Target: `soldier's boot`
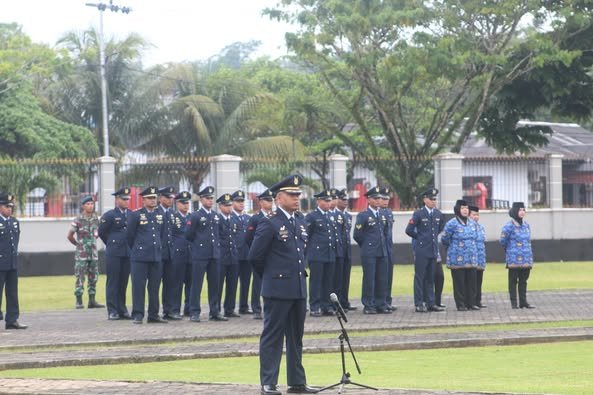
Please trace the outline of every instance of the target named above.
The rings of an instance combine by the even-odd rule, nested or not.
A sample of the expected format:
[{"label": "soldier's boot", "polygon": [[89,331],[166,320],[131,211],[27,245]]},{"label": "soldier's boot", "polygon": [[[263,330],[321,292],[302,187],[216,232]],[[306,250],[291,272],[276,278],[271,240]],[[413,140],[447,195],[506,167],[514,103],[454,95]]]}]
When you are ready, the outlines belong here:
[{"label": "soldier's boot", "polygon": [[88,308],[104,308],[105,306],[96,302],[95,297],[95,295],[89,295],[89,299]]},{"label": "soldier's boot", "polygon": [[76,303],[75,308],[78,309],[82,309],[84,308],[83,304],[82,295],[76,295]]}]

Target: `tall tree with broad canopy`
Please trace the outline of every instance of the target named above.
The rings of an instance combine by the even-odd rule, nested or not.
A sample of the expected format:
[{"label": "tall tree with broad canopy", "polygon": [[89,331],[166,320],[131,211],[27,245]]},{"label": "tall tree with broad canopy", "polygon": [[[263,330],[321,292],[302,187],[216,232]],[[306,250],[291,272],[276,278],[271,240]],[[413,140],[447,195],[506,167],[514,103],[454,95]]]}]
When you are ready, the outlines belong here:
[{"label": "tall tree with broad canopy", "polygon": [[[582,49],[559,45],[590,27],[592,14],[589,2],[578,1],[520,0],[432,0],[282,0],[276,7],[263,11],[269,17],[290,22],[298,26],[297,32],[285,34],[287,45],[299,61],[316,71],[338,100],[350,112],[366,142],[363,155],[371,159],[377,158],[376,167],[382,177],[395,188],[403,203],[412,206],[419,191],[430,182],[433,155],[450,150],[458,151],[467,137],[481,126],[480,120],[494,97],[515,80],[552,63],[568,67],[582,55]],[[535,144],[544,144],[541,133],[525,134],[518,148],[529,150]]]}]

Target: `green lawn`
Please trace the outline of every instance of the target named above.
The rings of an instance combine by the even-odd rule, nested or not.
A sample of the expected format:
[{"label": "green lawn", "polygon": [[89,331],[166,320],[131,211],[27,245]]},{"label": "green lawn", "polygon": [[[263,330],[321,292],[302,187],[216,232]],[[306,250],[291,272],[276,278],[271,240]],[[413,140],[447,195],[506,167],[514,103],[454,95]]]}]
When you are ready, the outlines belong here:
[{"label": "green lawn", "polygon": [[[74,307],[74,276],[50,276],[48,277],[22,277],[19,281],[19,290],[21,310],[24,311],[70,309]],[[593,289],[593,275],[584,275],[593,271],[593,262],[557,262],[537,264],[533,270],[529,282],[529,290],[572,289]],[[489,264],[484,277],[483,292],[506,292],[507,286],[507,272],[503,264]],[[413,271],[413,265],[395,265],[394,295],[412,295]],[[350,297],[355,300],[360,298],[361,289],[362,271],[360,266],[355,266],[352,271]],[[104,303],[105,299],[105,275],[100,275],[97,298]],[[452,294],[450,275],[447,269],[445,269],[445,294]],[[128,288],[128,300],[131,304],[131,284]],[[206,286],[203,290],[202,300],[206,300]],[[87,300],[85,295],[85,305]]]},{"label": "green lawn", "polygon": [[[354,381],[384,388],[396,388],[448,390],[578,394],[593,393],[593,341],[513,346],[481,347],[383,352],[366,352],[356,353],[363,372],[362,377],[355,373],[354,364],[348,354],[347,366]],[[64,378],[110,380],[160,380],[208,382],[258,383],[258,359],[254,357],[190,360],[156,363],[18,370],[0,372],[0,377]],[[340,379],[340,363],[339,354],[304,354],[304,361],[309,383],[317,385],[329,385]],[[285,368],[283,365],[280,378],[281,384],[285,384]]]}]

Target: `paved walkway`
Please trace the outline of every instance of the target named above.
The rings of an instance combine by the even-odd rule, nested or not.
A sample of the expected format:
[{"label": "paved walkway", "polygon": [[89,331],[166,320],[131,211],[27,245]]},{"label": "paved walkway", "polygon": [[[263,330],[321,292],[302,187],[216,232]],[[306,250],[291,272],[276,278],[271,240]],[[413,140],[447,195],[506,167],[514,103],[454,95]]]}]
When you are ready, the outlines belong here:
[{"label": "paved walkway", "polygon": [[[0,370],[39,367],[153,361],[228,356],[258,355],[257,336],[261,333],[262,321],[254,320],[248,315],[225,322],[210,322],[192,323],[186,320],[163,325],[155,324],[132,325],[130,321],[107,321],[105,309],[81,310],[23,313],[21,321],[31,326],[25,331],[0,331]],[[349,313],[346,327],[349,332],[379,329],[405,329],[487,324],[500,324],[593,319],[593,290],[530,292],[530,302],[536,305],[537,309],[511,309],[507,294],[486,294],[483,302],[489,307],[479,311],[457,312],[450,296],[443,301],[449,306],[446,312],[419,314],[409,304],[410,297],[399,297],[394,301],[400,308],[392,315],[363,315],[360,309]],[[472,331],[424,334],[412,333],[385,334],[368,336],[350,335],[354,351],[476,346],[593,339],[593,328],[541,328],[543,329]],[[110,382],[70,380],[0,379],[0,393],[41,393],[46,394],[95,393],[215,393],[219,394],[258,393],[258,386],[243,385],[151,382]],[[305,338],[305,352],[326,352],[338,350],[337,340],[333,336],[339,334],[339,324],[334,317],[306,318],[306,334],[327,333],[327,338]],[[385,390],[378,394],[429,393],[434,392]],[[360,394],[377,392],[350,389],[343,393]],[[208,342],[209,339],[228,339],[227,342]]]}]

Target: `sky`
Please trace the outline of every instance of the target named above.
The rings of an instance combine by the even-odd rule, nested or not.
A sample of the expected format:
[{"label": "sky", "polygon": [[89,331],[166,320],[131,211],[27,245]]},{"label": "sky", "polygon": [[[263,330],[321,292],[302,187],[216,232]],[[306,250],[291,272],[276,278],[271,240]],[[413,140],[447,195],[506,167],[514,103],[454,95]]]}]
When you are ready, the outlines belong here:
[{"label": "sky", "polygon": [[[239,41],[259,40],[263,42],[257,55],[269,55],[274,58],[286,54],[286,48],[284,44],[284,33],[292,27],[260,15],[263,9],[277,4],[277,0],[113,0],[114,5],[131,7],[133,11],[128,14],[116,13],[109,11],[104,11],[104,29],[105,37],[121,38],[132,32],[138,33],[154,46],[144,53],[143,60],[145,66],[172,61],[177,62],[188,60],[206,59],[216,54],[227,45]],[[80,31],[99,26],[99,11],[94,7],[85,6],[86,2],[95,3],[109,3],[109,0],[0,0],[0,22],[5,23],[15,22],[21,25],[24,31],[36,42],[42,42],[53,46],[57,40],[67,32],[74,30]]]}]

